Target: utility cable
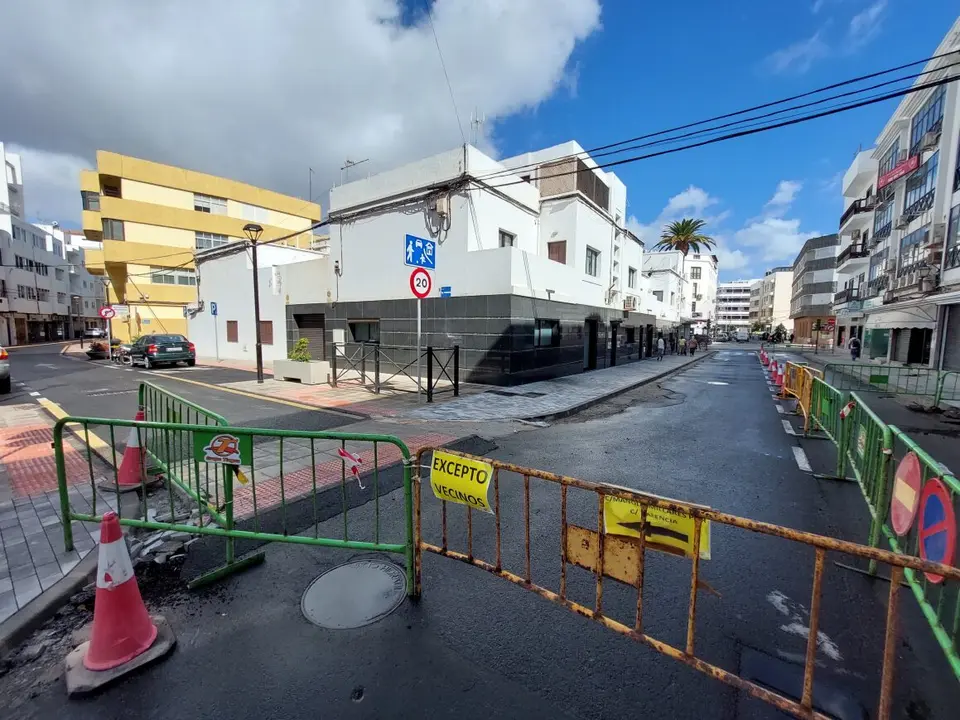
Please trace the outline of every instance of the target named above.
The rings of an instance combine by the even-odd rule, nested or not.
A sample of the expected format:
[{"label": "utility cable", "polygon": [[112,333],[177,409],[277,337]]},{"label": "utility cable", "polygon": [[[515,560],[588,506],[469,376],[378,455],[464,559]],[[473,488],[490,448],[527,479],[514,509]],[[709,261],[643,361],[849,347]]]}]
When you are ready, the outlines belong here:
[{"label": "utility cable", "polygon": [[459,114],[452,86],[445,64],[437,33],[432,19],[432,15],[429,0],[425,1],[426,14],[436,45],[440,62],[449,92],[463,144],[466,145],[466,139]]}]

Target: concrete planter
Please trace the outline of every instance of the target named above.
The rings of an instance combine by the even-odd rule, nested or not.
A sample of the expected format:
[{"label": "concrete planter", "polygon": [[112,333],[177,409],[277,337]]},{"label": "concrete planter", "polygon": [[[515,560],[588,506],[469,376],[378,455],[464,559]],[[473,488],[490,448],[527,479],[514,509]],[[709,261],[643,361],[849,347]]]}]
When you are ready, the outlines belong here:
[{"label": "concrete planter", "polygon": [[279,380],[298,381],[304,384],[322,384],[329,382],[330,367],[327,361],[315,361],[305,362],[280,359],[273,361],[274,377]]}]

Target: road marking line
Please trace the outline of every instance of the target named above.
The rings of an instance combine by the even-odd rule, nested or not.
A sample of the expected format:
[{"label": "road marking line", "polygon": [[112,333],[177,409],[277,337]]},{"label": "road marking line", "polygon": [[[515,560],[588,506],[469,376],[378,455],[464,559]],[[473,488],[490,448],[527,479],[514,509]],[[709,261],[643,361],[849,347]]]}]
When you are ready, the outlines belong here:
[{"label": "road marking line", "polygon": [[793,436],[795,435],[793,428],[788,419],[782,419],[782,423],[784,430],[788,435]]},{"label": "road marking line", "polygon": [[185,378],[170,374],[146,371],[147,374],[170,379],[215,390],[239,395],[262,401],[268,401],[301,409],[331,413],[359,420],[366,419],[366,416],[350,412],[282,399],[275,398],[264,395]]},{"label": "road marking line", "polygon": [[784,409],[782,405],[778,404],[775,406],[779,414],[784,414]]},{"label": "road marking line", "polygon": [[799,469],[805,472],[812,473],[812,468],[802,447],[794,446],[792,450]]},{"label": "road marking line", "polygon": [[[95,433],[91,431],[83,432],[83,426],[76,423],[68,423],[66,426],[70,431],[85,443],[88,436],[90,449],[97,450],[110,450],[109,444],[107,443]],[[70,416],[61,406],[43,397],[38,397],[37,402],[58,420]]]}]

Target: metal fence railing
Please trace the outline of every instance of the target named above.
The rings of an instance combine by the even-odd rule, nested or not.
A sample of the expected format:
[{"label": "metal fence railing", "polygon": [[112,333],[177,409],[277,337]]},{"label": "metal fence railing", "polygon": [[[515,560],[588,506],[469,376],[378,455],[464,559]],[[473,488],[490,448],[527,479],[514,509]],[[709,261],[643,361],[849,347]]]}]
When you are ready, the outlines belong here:
[{"label": "metal fence railing", "polygon": [[887,476],[887,468],[892,440],[890,429],[866,404],[856,393],[850,393],[851,407],[847,417],[840,420],[842,428],[838,451],[839,459],[837,473],[838,478],[845,478],[847,466],[851,469],[858,483],[872,517],[869,544],[876,546],[879,533],[879,524],[882,517],[881,507]]},{"label": "metal fence railing", "polygon": [[841,430],[839,413],[845,402],[845,395],[818,377],[813,377],[811,387],[810,413],[814,432],[820,431],[836,444],[840,444]]},{"label": "metal fence railing", "polygon": [[865,363],[827,363],[824,368],[824,379],[839,390],[854,390],[860,392],[881,392],[936,397],[942,372],[933,369],[903,366],[896,366]]},{"label": "metal fence railing", "polygon": [[[368,551],[400,553],[405,556],[411,593],[413,572],[412,491],[409,449],[400,438],[388,435],[245,428],[218,425],[69,417],[59,420],[54,427],[54,448],[66,550],[74,548],[71,521],[100,522],[105,508],[95,489],[97,480],[89,441],[84,449],[90,470],[86,480],[94,491],[89,512],[73,506],[78,500],[67,480],[63,437],[66,424],[81,438],[95,435],[97,430],[110,438],[107,452],[115,458],[124,453],[116,438],[134,434],[142,448],[152,447],[146,461],[168,481],[165,502],[169,507],[170,522],[152,520],[145,506],[134,518],[121,514],[120,523],[129,527],[217,536],[226,538],[226,564],[192,582],[195,587],[264,559],[262,553],[237,559],[234,541],[281,542]],[[403,488],[406,537],[387,540],[381,537],[380,506],[380,484],[388,467],[402,476],[397,486]],[[343,529],[341,537],[321,537],[319,531],[323,508],[338,505],[322,494],[330,492],[338,499]],[[352,500],[366,499],[366,492],[375,506],[373,527],[352,527],[348,518]],[[186,491],[201,519],[198,526],[174,522],[180,511],[191,509],[175,496],[174,485]],[[139,489],[145,501],[150,482],[142,472]],[[119,464],[113,468],[117,499],[114,509],[120,510],[118,476]]]},{"label": "metal fence railing", "polygon": [[449,348],[423,347],[418,355],[416,348],[401,346],[387,346],[376,343],[360,343],[353,346],[333,342],[331,350],[331,383],[334,387],[347,384],[359,386],[378,394],[385,388],[397,392],[425,392],[428,402],[433,402],[436,393],[449,392],[459,397],[460,383],[460,345],[455,345]]}]

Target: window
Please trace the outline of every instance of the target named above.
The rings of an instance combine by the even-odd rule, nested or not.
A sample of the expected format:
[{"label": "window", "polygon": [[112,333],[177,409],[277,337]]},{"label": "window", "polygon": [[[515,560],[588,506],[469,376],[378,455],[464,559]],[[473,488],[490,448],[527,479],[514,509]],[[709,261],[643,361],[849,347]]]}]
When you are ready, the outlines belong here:
[{"label": "window", "polygon": [[877,210],[875,216],[873,234],[875,240],[882,239],[890,234],[892,227],[892,223],[894,206],[893,202],[889,202]]},{"label": "window", "polygon": [[910,156],[917,154],[920,144],[925,133],[929,131],[938,131],[942,125],[946,87],[942,85],[933,90],[927,100],[914,117],[911,124],[911,139]]},{"label": "window", "polygon": [[238,343],[238,321],[226,321],[226,335],[228,343]]},{"label": "window", "polygon": [[510,233],[500,229],[499,234],[499,247],[514,247],[516,238],[515,234]]},{"label": "window", "polygon": [[693,295],[695,296],[699,294],[698,291],[698,283],[695,282],[692,284],[693,288]]},{"label": "window", "polygon": [[653,293],[652,293],[658,301],[663,302],[663,300],[664,294],[662,290],[660,291],[653,291]]},{"label": "window", "polygon": [[626,327],[625,330],[626,334],[626,338],[625,342],[628,344],[634,344],[636,341],[636,328],[632,327]]},{"label": "window", "polygon": [[35,288],[31,286],[18,285],[18,295],[20,299],[36,300],[37,297]]},{"label": "window", "polygon": [[899,138],[896,138],[882,157],[879,163],[878,176],[882,176],[891,170],[897,165],[899,154]]},{"label": "window", "polygon": [[198,193],[194,193],[194,208],[196,211],[213,214],[227,215],[227,203],[226,199],[214,196],[211,196]]},{"label": "window", "polygon": [[18,226],[14,225],[12,230],[13,238],[20,240],[24,239],[23,236],[23,231]]},{"label": "window", "polygon": [[157,267],[151,267],[151,283],[156,284],[163,284],[187,286],[196,286],[196,275],[193,270],[183,269],[168,269]]},{"label": "window", "polygon": [[57,239],[53,238],[52,241],[52,246],[54,254],[56,254],[61,257],[63,257],[63,245],[61,241]]},{"label": "window", "polygon": [[102,219],[103,237],[106,240],[124,240],[124,230],[122,221],[110,219]]},{"label": "window", "polygon": [[81,191],[82,206],[83,210],[100,212],[100,197],[98,193],[87,191]]},{"label": "window", "polygon": [[903,237],[900,242],[899,265],[897,273],[898,277],[915,270],[918,266],[922,258],[921,253],[921,247],[925,242],[929,231],[929,227],[923,227]]},{"label": "window", "polygon": [[692,312],[696,312],[696,301],[692,301],[691,306],[691,310]]},{"label": "window", "polygon": [[548,243],[548,259],[562,264],[566,264],[566,241],[555,241]]},{"label": "window", "polygon": [[260,320],[260,327],[261,343],[264,345],[273,345],[273,325],[272,321],[264,321]]},{"label": "window", "polygon": [[36,292],[37,292],[37,300],[43,302],[48,302],[50,298],[50,290],[43,288],[38,288]]},{"label": "window", "polygon": [[199,232],[195,232],[195,248],[199,250],[217,247],[227,244],[230,240],[228,236],[213,233]]},{"label": "window", "polygon": [[535,319],[534,336],[534,347],[543,347],[558,346],[560,342],[560,324],[558,320]]},{"label": "window", "polygon": [[599,277],[600,267],[600,252],[587,246],[586,253],[585,273],[594,277]]},{"label": "window", "polygon": [[380,339],[379,330],[379,320],[356,320],[347,322],[354,342],[364,342],[379,343]]},{"label": "window", "polygon": [[15,263],[17,268],[22,269],[26,269],[27,261],[24,257],[17,255],[15,258]]},{"label": "window", "polygon": [[49,266],[42,263],[37,262],[35,265],[35,270],[38,275],[45,276],[49,276]]},{"label": "window", "polygon": [[32,240],[34,247],[42,249],[46,248],[45,238],[42,235],[32,234]]},{"label": "window", "polygon": [[938,168],[939,152],[938,150],[920,167],[916,173],[907,180],[904,204],[904,213],[909,214],[915,212],[921,212],[930,206],[923,207],[928,203],[932,205]]},{"label": "window", "polygon": [[949,219],[949,228],[946,240],[947,255],[946,262],[946,268],[950,269],[960,266],[960,203],[951,209]]},{"label": "window", "polygon": [[636,288],[637,276],[637,270],[632,267],[628,267],[628,288]]},{"label": "window", "polygon": [[64,272],[62,269],[58,268],[55,271],[55,276],[57,280],[63,280],[64,278]]},{"label": "window", "polygon": [[67,298],[66,293],[61,292],[57,292],[57,302],[62,304],[66,304],[67,300]]},{"label": "window", "polygon": [[122,198],[121,191],[119,186],[106,183],[101,183],[101,195],[117,198]]},{"label": "window", "polygon": [[696,266],[691,268],[691,279],[696,280],[700,280],[702,272],[702,267]]}]

